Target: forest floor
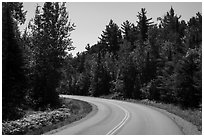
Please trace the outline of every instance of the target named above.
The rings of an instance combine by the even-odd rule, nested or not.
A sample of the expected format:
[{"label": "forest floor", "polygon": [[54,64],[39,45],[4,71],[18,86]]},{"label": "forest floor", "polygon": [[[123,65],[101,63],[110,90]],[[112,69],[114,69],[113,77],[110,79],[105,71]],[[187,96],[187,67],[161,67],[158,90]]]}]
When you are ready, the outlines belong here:
[{"label": "forest floor", "polygon": [[124,99],[123,97],[112,94],[111,95],[101,96],[102,98],[111,99],[115,99],[129,102],[133,103],[137,103],[149,106],[165,114],[173,120],[181,129],[184,133],[185,134],[189,135],[192,134],[202,134],[202,108],[198,109],[182,109],[181,107],[171,104],[167,104],[159,102],[147,100],[148,99],[142,100],[128,99]]},{"label": "forest floor", "polygon": [[62,102],[62,107],[61,107],[57,109],[44,111],[28,111],[26,115],[22,118],[17,120],[4,122],[2,124],[2,134],[9,135],[9,134],[14,135],[20,135],[24,134],[31,135],[37,135],[42,134],[61,127],[79,120],[83,118],[87,115],[92,111],[92,106],[88,103],[83,101],[72,99],[65,98],[61,98]]}]

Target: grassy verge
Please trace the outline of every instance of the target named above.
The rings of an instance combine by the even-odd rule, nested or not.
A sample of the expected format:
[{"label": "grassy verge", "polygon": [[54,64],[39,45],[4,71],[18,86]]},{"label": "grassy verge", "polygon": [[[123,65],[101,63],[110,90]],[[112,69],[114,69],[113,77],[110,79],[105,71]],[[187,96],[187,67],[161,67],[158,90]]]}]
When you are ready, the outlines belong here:
[{"label": "grassy verge", "polygon": [[16,135],[20,135],[24,134],[31,135],[37,135],[45,133],[54,129],[56,129],[63,126],[71,123],[75,121],[79,120],[84,117],[90,112],[92,111],[92,107],[89,103],[82,101],[73,99],[63,98],[62,99],[63,104],[62,108],[56,109],[56,110],[40,112],[29,112],[32,114],[27,115],[23,118],[13,121],[9,121],[2,123],[2,134],[6,134],[7,135],[11,134]]},{"label": "grassy verge", "polygon": [[163,109],[180,117],[187,121],[188,121],[197,126],[198,131],[201,131],[202,133],[202,110],[200,109],[182,109],[181,107],[171,104],[160,103],[158,102],[147,100],[139,100],[129,99],[125,99],[121,97],[118,97],[114,95],[110,95],[106,96],[102,96],[102,98],[113,99],[121,100],[134,103],[138,103],[147,105],[155,107],[162,109]]}]

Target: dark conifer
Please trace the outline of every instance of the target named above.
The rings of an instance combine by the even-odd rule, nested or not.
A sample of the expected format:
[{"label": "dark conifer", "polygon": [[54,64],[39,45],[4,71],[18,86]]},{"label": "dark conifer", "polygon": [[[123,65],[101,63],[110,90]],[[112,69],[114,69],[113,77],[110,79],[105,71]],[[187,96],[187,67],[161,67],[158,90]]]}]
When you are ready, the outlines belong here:
[{"label": "dark conifer", "polygon": [[23,23],[25,21],[25,17],[21,8],[22,8],[22,3],[11,3],[5,2],[3,3],[2,4],[2,86],[3,84],[2,91],[2,104],[3,120],[10,119],[14,119],[19,117],[20,115],[20,111],[18,110],[22,109],[23,105],[25,102],[24,98],[25,96],[25,87],[26,83],[25,78],[25,74],[23,53],[22,44],[19,38],[20,38],[20,34],[18,30],[17,24],[19,23]]}]

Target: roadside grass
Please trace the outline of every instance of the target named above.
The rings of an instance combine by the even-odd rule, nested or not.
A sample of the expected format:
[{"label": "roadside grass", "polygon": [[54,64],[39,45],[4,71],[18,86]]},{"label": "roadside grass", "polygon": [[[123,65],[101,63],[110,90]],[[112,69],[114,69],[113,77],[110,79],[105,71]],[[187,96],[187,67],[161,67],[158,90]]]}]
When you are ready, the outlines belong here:
[{"label": "roadside grass", "polygon": [[193,125],[197,126],[198,131],[201,131],[202,133],[202,109],[183,109],[179,106],[177,106],[173,104],[167,104],[154,101],[146,100],[148,99],[142,100],[126,99],[123,98],[123,97],[115,95],[109,95],[105,96],[101,96],[102,98],[111,99],[121,100],[129,102],[142,104],[151,106],[166,110],[167,111],[170,113],[172,113],[182,118],[187,121],[192,123]]},{"label": "roadside grass", "polygon": [[70,110],[70,112],[71,114],[69,118],[64,120],[65,121],[61,121],[57,123],[53,123],[52,125],[46,126],[39,129],[35,130],[31,132],[28,132],[27,135],[37,135],[45,133],[55,129],[57,129],[63,126],[67,125],[71,123],[79,120],[86,116],[86,115],[92,111],[92,106],[88,103],[83,101],[72,99],[65,98],[61,98],[62,101],[64,106],[62,107],[69,108]]},{"label": "roadside grass", "polygon": [[202,111],[198,109],[183,109],[180,107],[172,104],[168,104],[152,101],[146,100],[136,101],[138,100],[127,99],[126,101],[135,103],[139,103],[143,104],[148,105],[162,109],[163,109],[180,117],[190,122],[196,126],[197,126],[198,131],[201,131],[202,133]]},{"label": "roadside grass", "polygon": [[5,135],[20,135],[24,134],[29,135],[39,135],[50,131],[79,120],[86,116],[86,115],[92,111],[92,106],[88,103],[83,101],[72,99],[65,98],[61,98],[62,104],[62,108],[57,109],[53,110],[50,110],[42,112],[38,111],[39,112],[33,111],[28,111],[28,114],[26,115],[23,118],[13,121],[2,122],[2,134]]}]

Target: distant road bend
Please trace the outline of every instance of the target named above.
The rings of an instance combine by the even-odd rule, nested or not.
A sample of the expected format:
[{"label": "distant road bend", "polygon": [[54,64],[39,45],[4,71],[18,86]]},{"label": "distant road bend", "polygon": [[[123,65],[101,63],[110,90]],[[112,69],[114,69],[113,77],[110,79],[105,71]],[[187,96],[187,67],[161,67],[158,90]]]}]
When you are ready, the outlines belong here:
[{"label": "distant road bend", "polygon": [[64,95],[61,96],[76,99],[86,101],[93,104],[97,107],[98,111],[93,115],[84,120],[79,121],[74,124],[74,123],[67,127],[54,133],[54,134],[63,135],[67,134],[68,135],[114,135],[112,134],[121,135],[160,135],[158,134],[167,135],[178,135],[183,134],[177,125],[167,116],[162,113],[155,110],[149,107],[143,105],[132,103],[125,102],[121,101],[104,99],[91,97]]}]

